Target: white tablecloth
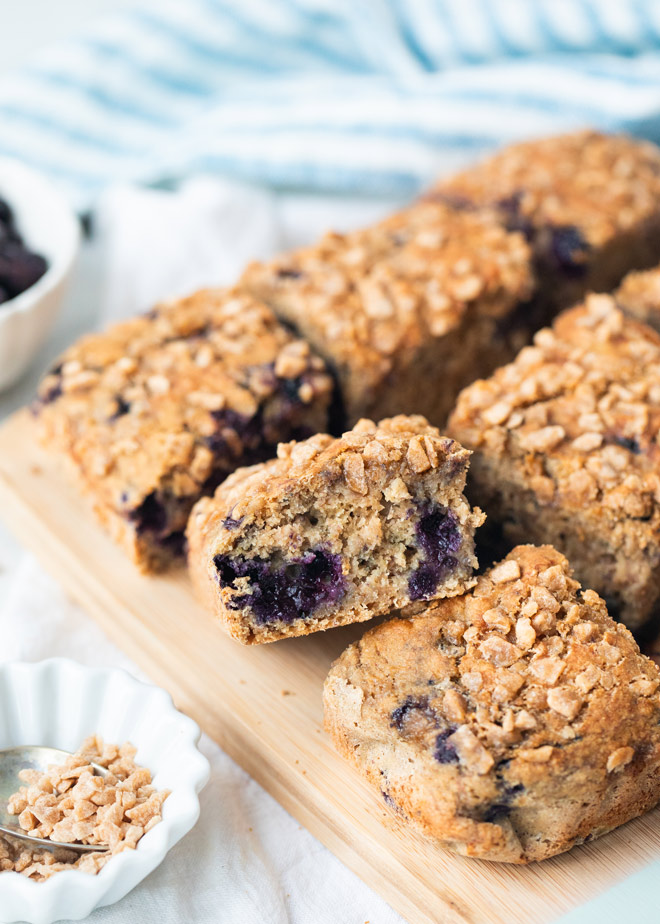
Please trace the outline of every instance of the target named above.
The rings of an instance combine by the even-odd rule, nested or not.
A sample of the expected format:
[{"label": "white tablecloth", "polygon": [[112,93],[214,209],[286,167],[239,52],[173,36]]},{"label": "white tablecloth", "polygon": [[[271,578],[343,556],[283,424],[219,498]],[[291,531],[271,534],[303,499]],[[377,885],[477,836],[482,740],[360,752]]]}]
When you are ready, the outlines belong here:
[{"label": "white tablecloth", "polygon": [[[202,796],[202,815],[195,829],[170,853],[160,868],[120,903],[91,915],[93,924],[341,924],[400,924],[401,918],[309,834],[212,742],[203,738],[202,749],[212,763],[212,777]],[[176,194],[119,189],[107,193],[99,209],[97,240],[87,248],[58,327],[40,359],[42,366],[79,332],[115,318],[148,308],[156,299],[187,291],[199,285],[229,283],[247,260],[312,239],[327,226],[346,227],[366,222],[390,209],[393,203],[274,197],[259,191],[199,178]],[[5,528],[0,526],[0,660],[35,660],[60,654],[90,664],[122,667],[140,677],[141,673],[64,594],[30,554],[20,549]],[[37,377],[37,370],[0,400],[0,417],[30,398]]]}]

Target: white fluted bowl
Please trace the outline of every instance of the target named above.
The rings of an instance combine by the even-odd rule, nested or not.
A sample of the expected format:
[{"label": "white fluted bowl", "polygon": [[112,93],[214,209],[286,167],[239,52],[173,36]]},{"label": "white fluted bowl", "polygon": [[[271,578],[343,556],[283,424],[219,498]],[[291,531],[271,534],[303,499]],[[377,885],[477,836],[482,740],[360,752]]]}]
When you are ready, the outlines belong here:
[{"label": "white fluted bowl", "polygon": [[141,839],[137,848],[117,854],[96,876],[76,870],[57,873],[44,882],[34,882],[15,872],[0,872],[0,921],[48,924],[63,919],[78,920],[88,916],[94,909],[114,903],[126,895],[161,863],[169,849],[194,826],[200,811],[198,795],[209,777],[209,763],[197,748],[200,732],[195,722],[175,709],[170,696],[162,689],[142,683],[124,671],[88,668],[67,659],[55,658],[36,663],[11,663],[0,665],[0,749],[18,745],[40,744],[75,751],[89,734],[98,734],[111,743],[130,741],[137,747],[136,761],[152,771],[155,788],[172,790],[163,807],[162,821]]},{"label": "white fluted bowl", "polygon": [[10,158],[0,157],[0,196],[7,201],[15,215],[17,227],[29,248],[43,256],[48,261],[48,269],[38,281],[19,295],[0,305],[0,390],[8,387],[16,381],[28,367],[51,329],[58,312],[72,272],[79,248],[79,224],[71,208],[55,186],[44,176],[20,162]]}]

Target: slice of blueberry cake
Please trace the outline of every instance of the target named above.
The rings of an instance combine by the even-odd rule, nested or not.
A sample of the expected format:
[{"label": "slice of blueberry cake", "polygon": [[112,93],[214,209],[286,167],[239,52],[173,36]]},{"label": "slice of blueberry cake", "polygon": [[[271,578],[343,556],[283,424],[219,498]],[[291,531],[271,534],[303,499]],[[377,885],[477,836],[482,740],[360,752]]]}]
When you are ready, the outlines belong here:
[{"label": "slice of blueberry cake", "polygon": [[610,613],[635,631],[641,629],[660,613],[660,336],[648,326],[625,316],[610,295],[589,295],[584,303],[560,314],[552,327],[537,332],[533,346],[523,349],[514,362],[497,370],[489,379],[475,382],[462,392],[448,424],[451,435],[473,451],[468,495],[486,510],[493,546],[501,551],[521,542],[550,543],[568,557],[580,581],[604,596]]},{"label": "slice of blueberry cake", "polygon": [[660,799],[660,670],[641,653],[628,629],[609,618],[604,601],[592,590],[580,590],[564,557],[551,547],[521,546],[480,578],[475,588],[466,595],[432,604],[421,616],[394,619],[370,631],[343,653],[330,670],[324,689],[325,723],[338,750],[366,776],[401,823],[412,825],[440,845],[467,856],[514,863],[542,860],[599,836],[652,808]]},{"label": "slice of blueberry cake", "polygon": [[192,505],[238,467],[274,456],[278,442],[307,436],[328,427],[334,384],[322,360],[278,321],[267,307],[241,292],[205,290],[185,299],[160,305],[149,314],[118,325],[103,333],[86,337],[69,349],[42,383],[34,407],[45,444],[66,454],[103,523],[143,571],[158,570],[183,554],[185,528]]},{"label": "slice of blueberry cake", "polygon": [[377,419],[401,413],[420,413],[441,428],[459,390],[480,375],[485,375],[515,354],[537,328],[520,308],[532,295],[533,273],[530,250],[521,233],[507,231],[494,214],[460,209],[444,202],[419,203],[367,228],[346,234],[328,233],[316,245],[284,255],[267,264],[251,264],[240,283],[266,302],[322,355],[337,373],[350,425],[362,417]]},{"label": "slice of blueberry cake", "polygon": [[235,472],[217,490],[214,497],[201,500],[193,510],[188,527],[189,565],[197,593],[233,637],[245,644],[267,642],[368,619],[420,601],[458,594],[473,583],[474,531],[484,518],[479,510],[471,510],[463,494],[469,455],[458,443],[443,437],[421,417],[399,417],[375,423],[363,420],[337,440],[322,433],[302,442],[280,445],[277,460]]},{"label": "slice of blueberry cake", "polygon": [[609,135],[589,130],[524,142],[506,147],[490,158],[442,182],[430,196],[471,210],[494,206],[507,228],[523,232],[533,249],[539,286],[535,300],[541,322],[548,322],[547,307],[555,310],[572,304],[589,291],[610,291],[628,271],[653,266],[660,258],[660,149],[650,143],[622,135]]}]

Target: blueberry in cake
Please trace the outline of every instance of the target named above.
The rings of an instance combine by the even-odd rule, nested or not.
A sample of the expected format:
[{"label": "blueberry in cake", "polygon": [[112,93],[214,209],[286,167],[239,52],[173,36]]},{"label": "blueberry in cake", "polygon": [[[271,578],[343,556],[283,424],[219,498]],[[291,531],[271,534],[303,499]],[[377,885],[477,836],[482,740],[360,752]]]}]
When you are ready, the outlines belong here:
[{"label": "blueberry in cake", "polygon": [[336,747],[374,785],[400,824],[410,824],[440,845],[467,856],[514,863],[542,860],[603,834],[650,809],[660,800],[660,670],[641,653],[628,629],[609,618],[604,601],[592,590],[580,590],[564,557],[551,547],[520,546],[483,576],[468,594],[434,603],[414,618],[395,618],[366,633],[340,656],[330,671],[324,689],[325,721]]},{"label": "blueberry in cake", "polygon": [[267,642],[364,620],[430,599],[458,594],[472,584],[474,531],[484,518],[479,510],[471,510],[463,495],[469,453],[428,425],[424,418],[399,416],[376,424],[364,419],[338,440],[324,434],[280,446],[277,459],[235,472],[219,487],[213,497],[200,500],[191,514],[188,530],[190,572],[198,594],[229,634],[244,644]]},{"label": "blueberry in cake", "polygon": [[654,265],[660,256],[660,150],[652,144],[622,135],[610,135],[588,130],[510,145],[490,158],[438,184],[429,197],[442,200],[448,197],[468,209],[494,208],[507,228],[522,232],[533,249],[538,287],[531,310],[546,324],[552,312],[576,302],[588,291],[611,291],[628,271]]},{"label": "blueberry in cake", "polygon": [[333,380],[319,356],[275,319],[269,308],[242,292],[205,290],[185,299],[160,305],[153,312],[83,339],[67,351],[41,384],[35,408],[45,444],[65,454],[93,502],[100,519],[143,571],[158,570],[183,555],[185,525],[192,506],[203,494],[209,494],[235,468],[274,456],[278,442],[307,436],[328,427],[333,395]]}]

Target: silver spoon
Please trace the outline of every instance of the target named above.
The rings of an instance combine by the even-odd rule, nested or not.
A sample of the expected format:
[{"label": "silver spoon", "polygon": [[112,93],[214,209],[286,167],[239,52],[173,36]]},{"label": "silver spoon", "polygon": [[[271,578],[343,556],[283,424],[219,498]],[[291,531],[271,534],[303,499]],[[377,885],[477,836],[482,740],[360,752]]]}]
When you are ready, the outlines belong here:
[{"label": "silver spoon", "polygon": [[[71,754],[63,750],[40,746],[19,746],[0,751],[0,832],[25,842],[31,846],[54,851],[64,850],[81,854],[96,852],[104,852],[109,849],[107,845],[88,845],[76,843],[56,842],[52,840],[32,837],[17,824],[16,817],[7,811],[8,800],[24,783],[18,778],[19,771],[25,769],[35,769],[43,773],[52,764],[62,765]],[[105,777],[109,771],[99,765],[92,763],[95,774]]]}]

